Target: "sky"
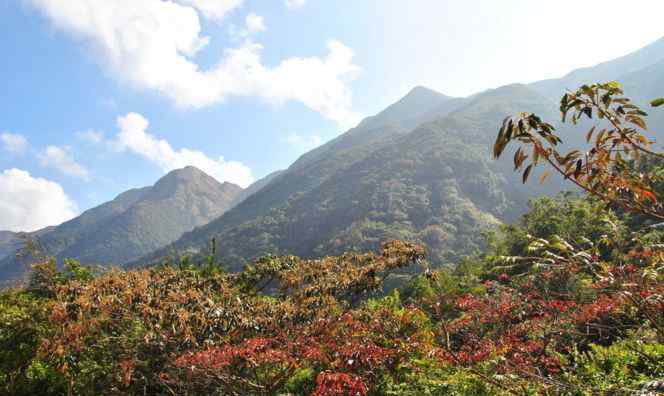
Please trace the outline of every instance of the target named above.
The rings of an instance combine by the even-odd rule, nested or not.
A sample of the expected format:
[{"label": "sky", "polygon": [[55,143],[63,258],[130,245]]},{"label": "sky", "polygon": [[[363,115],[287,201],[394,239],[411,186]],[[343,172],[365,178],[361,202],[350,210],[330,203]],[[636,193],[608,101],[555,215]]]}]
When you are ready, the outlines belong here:
[{"label": "sky", "polygon": [[287,167],[303,153],[335,137],[403,96],[418,84],[452,96],[465,96],[500,85],[559,77],[576,68],[597,64],[632,52],[664,36],[664,2],[651,0],[556,0],[94,0],[6,0],[0,2],[0,137],[0,230],[29,231],[60,223],[131,188],[151,185],[168,171],[194,164],[219,180],[246,186],[273,171]]}]

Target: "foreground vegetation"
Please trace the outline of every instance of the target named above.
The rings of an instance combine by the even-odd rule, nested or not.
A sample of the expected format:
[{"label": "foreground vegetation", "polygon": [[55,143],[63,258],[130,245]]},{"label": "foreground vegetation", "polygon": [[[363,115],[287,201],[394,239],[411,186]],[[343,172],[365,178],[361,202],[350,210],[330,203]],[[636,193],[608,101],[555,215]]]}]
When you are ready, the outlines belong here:
[{"label": "foreground vegetation", "polygon": [[640,110],[623,98],[617,84],[587,86],[563,99],[561,111],[574,119],[596,115],[610,123],[587,135],[593,147],[587,154],[557,152],[560,140],[553,128],[531,113],[506,120],[496,143],[497,156],[515,139],[525,146],[514,154],[515,166],[524,170],[524,182],[537,165],[545,162],[589,194],[582,196],[568,194],[536,200],[521,221],[489,235],[487,253],[462,260],[454,270],[426,271],[400,290],[380,294],[382,282],[389,273],[413,265],[426,266],[424,249],[414,244],[396,241],[384,244],[380,252],[305,260],[294,257],[265,257],[238,274],[225,273],[212,258],[205,265],[193,266],[184,263],[134,271],[113,271],[98,275],[70,260],[62,272],[48,259],[35,267],[27,286],[0,294],[0,386],[4,393],[16,395],[51,394],[315,395],[592,395],[648,394],[664,376],[664,234],[659,223],[664,213],[661,201],[664,172],[659,157],[635,127],[646,129]]}]

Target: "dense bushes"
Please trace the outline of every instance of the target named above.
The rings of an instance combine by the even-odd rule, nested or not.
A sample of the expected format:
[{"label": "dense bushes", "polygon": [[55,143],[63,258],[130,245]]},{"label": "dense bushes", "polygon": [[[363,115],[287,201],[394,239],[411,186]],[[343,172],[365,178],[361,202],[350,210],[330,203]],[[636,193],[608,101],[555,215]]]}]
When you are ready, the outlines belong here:
[{"label": "dense bushes", "polygon": [[[226,274],[213,265],[202,267],[165,267],[126,272],[114,271],[94,277],[73,263],[62,273],[45,264],[34,271],[32,287],[4,292],[0,298],[0,383],[7,394],[119,394],[328,395],[422,395],[561,394],[578,395],[602,393],[626,394],[664,375],[662,252],[656,249],[657,243],[640,244],[619,218],[584,199],[569,197],[535,201],[532,214],[518,224],[503,229],[485,257],[468,258],[454,270],[440,270],[415,277],[405,289],[380,297],[375,294],[387,272],[421,261],[423,251],[416,246],[397,242],[386,245],[380,254],[352,254],[308,262],[292,257],[266,257],[239,274]],[[609,236],[616,246],[631,242],[629,250],[614,249],[607,255],[589,253],[595,248],[565,253],[565,240],[544,232],[533,216],[554,208],[565,208],[548,220],[566,225],[578,218],[579,210],[602,211],[606,217],[571,234],[580,239],[589,238],[606,222],[619,233]],[[530,253],[543,260],[558,255],[554,264],[531,262],[517,267],[500,266],[504,251],[516,256]],[[544,235],[557,242],[541,247]],[[531,242],[513,244],[523,237]]]}]

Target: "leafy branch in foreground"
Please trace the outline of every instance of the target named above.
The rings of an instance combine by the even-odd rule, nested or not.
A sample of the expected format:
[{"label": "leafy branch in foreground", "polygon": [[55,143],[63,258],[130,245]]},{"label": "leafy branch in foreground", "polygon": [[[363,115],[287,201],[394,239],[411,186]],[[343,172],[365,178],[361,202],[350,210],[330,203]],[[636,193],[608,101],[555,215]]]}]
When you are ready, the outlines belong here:
[{"label": "leafy branch in foreground", "polygon": [[[645,156],[659,160],[664,159],[664,155],[652,150],[653,142],[641,132],[649,130],[645,120],[646,113],[627,98],[617,82],[601,84],[584,85],[575,92],[568,93],[562,97],[560,104],[563,122],[570,118],[574,126],[585,119],[596,118],[600,121],[586,132],[586,142],[592,145],[586,153],[577,149],[566,152],[560,151],[562,140],[556,133],[556,128],[533,113],[524,113],[505,119],[495,142],[493,153],[496,158],[501,156],[510,142],[517,141],[523,144],[514,154],[514,168],[523,171],[523,183],[527,181],[534,168],[545,162],[566,179],[570,180],[580,188],[604,201],[632,212],[645,214],[664,221],[664,204],[653,186],[658,180],[658,176],[644,172],[633,164]],[[654,107],[663,103],[661,99],[651,102]],[[542,181],[549,175],[546,171],[542,176]]]}]

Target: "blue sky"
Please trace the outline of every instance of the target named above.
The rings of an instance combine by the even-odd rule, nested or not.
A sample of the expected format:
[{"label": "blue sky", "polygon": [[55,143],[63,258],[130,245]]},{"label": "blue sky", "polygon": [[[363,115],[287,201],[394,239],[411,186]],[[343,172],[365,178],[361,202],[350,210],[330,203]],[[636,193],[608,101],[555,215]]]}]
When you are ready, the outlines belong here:
[{"label": "blue sky", "polygon": [[[193,163],[219,178],[245,185],[273,171],[287,167],[301,154],[343,132],[361,118],[379,111],[417,85],[424,85],[449,95],[462,96],[512,82],[527,82],[559,76],[573,69],[618,57],[664,36],[661,20],[664,4],[649,0],[624,2],[613,1],[475,0],[261,0],[13,0],[0,2],[0,40],[2,85],[0,103],[0,229],[29,230],[58,223],[127,189],[151,184],[168,170]],[[605,29],[587,22],[590,14],[598,24],[619,25],[620,29]]]}]

